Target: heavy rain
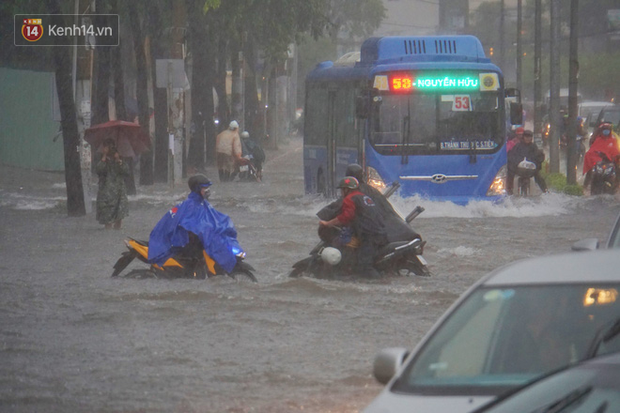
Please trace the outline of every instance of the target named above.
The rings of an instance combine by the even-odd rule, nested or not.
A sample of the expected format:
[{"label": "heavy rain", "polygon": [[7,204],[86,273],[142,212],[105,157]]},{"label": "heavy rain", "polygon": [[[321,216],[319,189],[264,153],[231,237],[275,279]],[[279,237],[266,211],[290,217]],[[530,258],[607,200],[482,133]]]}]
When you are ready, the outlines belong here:
[{"label": "heavy rain", "polygon": [[[403,1],[364,0],[365,10],[384,10],[359,21],[346,19],[350,1],[332,1],[333,10],[324,2],[294,1],[309,20],[294,27],[303,40],[288,32],[279,40],[264,34],[271,24],[252,1],[168,1],[138,2],[50,0],[47,5],[9,1],[0,6],[2,24],[0,146],[0,410],[4,412],[361,412],[384,388],[372,376],[373,358],[385,347],[414,347],[441,315],[462,293],[488,272],[517,260],[571,251],[573,243],[589,237],[605,242],[620,210],[619,194],[590,195],[579,167],[572,183],[569,164],[554,115],[543,116],[550,106],[571,117],[571,103],[544,97],[550,88],[568,87],[569,3],[580,5],[579,58],[579,104],[602,101],[612,106],[619,92],[617,75],[591,67],[592,60],[606,67],[620,64],[618,12],[611,1],[564,1],[558,12],[562,74],[556,86],[550,81],[549,58],[544,58],[539,92],[534,91],[535,5],[542,3],[543,30],[542,48],[547,54],[550,47],[551,2],[427,0]],[[545,153],[548,193],[542,193],[533,181],[531,197],[503,196],[496,202],[474,199],[465,205],[396,192],[389,200],[403,217],[418,205],[425,209],[411,224],[426,242],[423,252],[432,276],[387,275],[379,279],[288,277],[294,263],[306,257],[319,240],[317,211],[334,199],[306,191],[304,171],[304,77],[315,64],[357,50],[366,36],[413,36],[471,34],[478,36],[488,57],[504,71],[506,86],[521,88],[525,128],[534,130],[534,140]],[[219,275],[205,280],[109,277],[129,238],[148,240],[152,228],[171,208],[188,197],[187,178],[198,171],[212,180],[210,203],[218,210],[230,216],[258,283]],[[98,180],[95,166],[103,154],[83,141],[84,129],[118,119],[143,125],[152,142],[149,150],[128,158],[134,186],[128,184],[128,213],[119,229],[108,229],[96,220]],[[23,35],[15,21],[48,14],[56,4],[55,14],[119,14],[120,44],[97,56],[102,47],[77,42],[74,47],[20,47],[13,37]],[[260,181],[221,182],[214,153],[215,137],[235,119],[263,144],[265,158]],[[181,60],[181,84],[157,84],[157,59],[167,61],[159,67],[172,83],[175,61]],[[301,3],[316,7],[340,26],[323,26]],[[522,63],[516,64],[518,13],[523,21]],[[149,267],[136,259],[125,272]],[[223,27],[228,24],[245,34],[233,37]],[[62,96],[68,89],[74,123]],[[359,23],[364,37],[346,32]],[[228,44],[223,52],[207,36]],[[212,72],[196,76],[198,63]],[[66,51],[64,66],[54,50]],[[602,19],[601,25],[591,24],[592,15]],[[119,91],[117,72],[126,80]],[[199,53],[200,44],[212,54]],[[216,68],[216,59],[229,69]],[[212,93],[195,92],[207,86]],[[544,138],[547,123],[552,136]]]}]

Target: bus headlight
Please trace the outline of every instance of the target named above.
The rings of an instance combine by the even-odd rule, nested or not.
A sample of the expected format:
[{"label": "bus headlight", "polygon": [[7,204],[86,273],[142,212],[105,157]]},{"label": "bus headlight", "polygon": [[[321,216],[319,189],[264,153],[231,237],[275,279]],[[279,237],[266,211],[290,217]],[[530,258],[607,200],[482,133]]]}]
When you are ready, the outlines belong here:
[{"label": "bus headlight", "polygon": [[505,164],[498,172],[495,177],[486,194],[486,196],[493,196],[504,195],[506,194],[505,185],[506,182],[507,168]]},{"label": "bus headlight", "polygon": [[367,167],[367,183],[371,186],[383,193],[387,186],[385,182],[378,172],[372,167]]}]

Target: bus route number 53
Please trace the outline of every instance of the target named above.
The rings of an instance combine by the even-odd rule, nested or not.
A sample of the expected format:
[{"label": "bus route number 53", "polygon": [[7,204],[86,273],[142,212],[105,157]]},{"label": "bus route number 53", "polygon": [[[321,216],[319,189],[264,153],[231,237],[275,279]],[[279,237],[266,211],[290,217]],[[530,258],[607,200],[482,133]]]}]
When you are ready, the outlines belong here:
[{"label": "bus route number 53", "polygon": [[452,107],[452,111],[471,111],[470,99],[470,95],[455,95],[454,98]]}]

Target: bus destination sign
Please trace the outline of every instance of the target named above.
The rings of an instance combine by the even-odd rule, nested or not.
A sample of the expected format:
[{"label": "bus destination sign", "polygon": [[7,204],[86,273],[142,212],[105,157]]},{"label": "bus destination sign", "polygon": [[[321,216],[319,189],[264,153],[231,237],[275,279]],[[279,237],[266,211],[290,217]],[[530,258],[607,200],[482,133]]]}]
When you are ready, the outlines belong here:
[{"label": "bus destination sign", "polygon": [[401,72],[384,75],[376,75],[374,81],[374,87],[379,90],[395,92],[410,92],[415,90],[422,91],[481,91],[498,90],[499,84],[497,73],[460,73],[456,74],[434,73],[428,73],[420,72],[416,73],[406,72]]}]

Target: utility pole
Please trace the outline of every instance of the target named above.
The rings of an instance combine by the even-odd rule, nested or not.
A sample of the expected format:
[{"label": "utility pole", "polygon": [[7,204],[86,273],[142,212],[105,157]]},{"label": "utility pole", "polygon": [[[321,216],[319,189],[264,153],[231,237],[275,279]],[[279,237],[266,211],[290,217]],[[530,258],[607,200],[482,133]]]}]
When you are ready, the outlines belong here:
[{"label": "utility pole", "polygon": [[562,121],[559,104],[560,94],[560,29],[559,0],[550,0],[550,9],[550,92],[549,115],[550,121],[549,158],[549,164],[550,172],[557,174],[560,170],[559,144],[560,140],[560,125]]},{"label": "utility pole", "polygon": [[523,55],[522,48],[522,0],[518,0],[517,5],[517,30],[516,53],[516,73],[517,89],[522,93],[522,59]]},{"label": "utility pole", "polygon": [[500,60],[499,65],[502,70],[505,70],[505,42],[504,38],[505,26],[505,0],[501,0],[500,5],[501,5],[500,10],[500,40],[499,38],[500,45]]},{"label": "utility pole", "polygon": [[542,9],[541,0],[535,0],[535,36],[534,59],[534,133],[537,138],[542,139],[541,135],[542,131],[541,97],[541,56],[542,52],[541,47],[542,42],[541,35],[542,35],[541,24],[542,14],[541,7]]},{"label": "utility pole", "polygon": [[567,184],[576,184],[577,152],[576,148],[578,99],[578,74],[579,70],[578,49],[579,19],[578,9],[579,7],[579,0],[571,0],[570,19],[569,61],[569,97],[568,104],[569,122],[567,152]]}]

